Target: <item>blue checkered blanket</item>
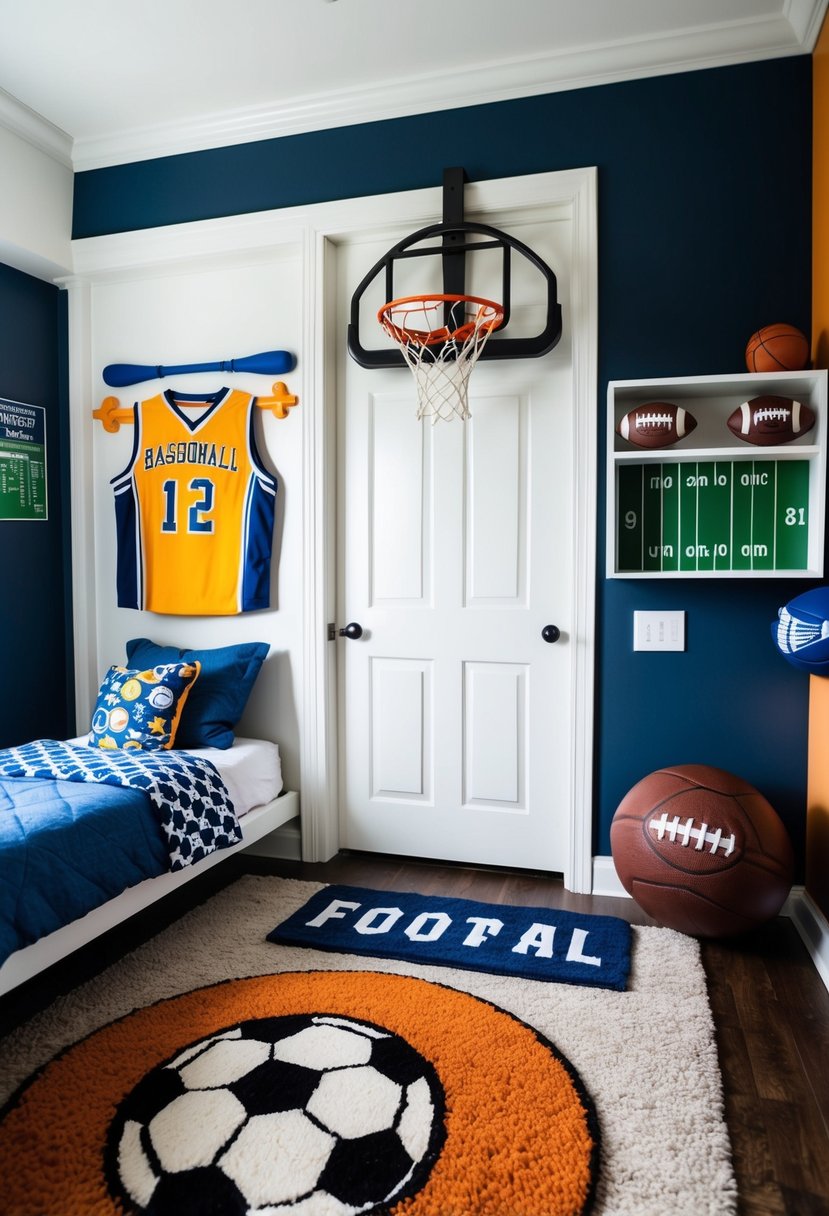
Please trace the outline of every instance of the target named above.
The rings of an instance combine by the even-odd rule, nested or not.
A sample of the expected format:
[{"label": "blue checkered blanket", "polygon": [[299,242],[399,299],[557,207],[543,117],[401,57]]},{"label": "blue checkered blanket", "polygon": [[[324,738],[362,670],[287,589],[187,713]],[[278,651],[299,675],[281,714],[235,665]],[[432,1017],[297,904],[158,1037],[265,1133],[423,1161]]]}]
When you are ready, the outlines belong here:
[{"label": "blue checkered blanket", "polygon": [[10,954],[97,908],[129,887],[170,870],[180,870],[242,839],[238,819],[218,770],[210,762],[183,752],[106,752],[81,745],[45,740],[0,751],[0,964]]},{"label": "blue checkered blanket", "polygon": [[0,751],[0,776],[11,778],[35,778],[120,786],[145,792],[156,810],[158,819],[167,841],[171,870],[179,870],[198,861],[218,848],[228,847],[242,839],[241,829],[226,787],[212,762],[185,753],[145,752],[129,750],[107,751],[51,740],[40,740],[32,743]]}]

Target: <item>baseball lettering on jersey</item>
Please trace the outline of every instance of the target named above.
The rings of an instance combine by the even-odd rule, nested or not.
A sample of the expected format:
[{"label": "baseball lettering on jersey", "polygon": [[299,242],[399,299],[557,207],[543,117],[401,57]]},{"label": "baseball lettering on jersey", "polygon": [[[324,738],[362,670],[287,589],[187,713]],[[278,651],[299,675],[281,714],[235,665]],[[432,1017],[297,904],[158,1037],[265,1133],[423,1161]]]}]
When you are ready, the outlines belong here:
[{"label": "baseball lettering on jersey", "polygon": [[184,464],[205,465],[222,469],[229,469],[234,472],[238,471],[236,460],[237,455],[235,447],[227,451],[224,445],[217,450],[216,444],[178,442],[167,444],[166,448],[147,448],[144,452],[143,466],[146,471],[159,465]]},{"label": "baseball lettering on jersey", "polygon": [[117,589],[119,606],[170,614],[223,615],[268,608],[270,599],[270,562],[277,481],[263,466],[256,447],[253,424],[255,400],[246,392],[224,388],[213,394],[195,395],[166,391],[135,405],[135,441],[129,465],[113,481],[117,536]]}]

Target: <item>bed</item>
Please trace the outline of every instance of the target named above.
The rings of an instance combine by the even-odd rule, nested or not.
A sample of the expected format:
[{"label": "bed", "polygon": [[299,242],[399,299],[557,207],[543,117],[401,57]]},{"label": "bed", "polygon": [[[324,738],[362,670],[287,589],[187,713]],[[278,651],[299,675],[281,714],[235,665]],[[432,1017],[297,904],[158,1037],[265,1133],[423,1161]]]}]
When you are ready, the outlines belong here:
[{"label": "bed", "polygon": [[299,815],[298,794],[284,790],[278,744],[234,735],[233,731],[269,648],[260,642],[195,653],[137,638],[127,644],[127,663],[111,667],[102,682],[89,733],[67,741],[42,740],[0,752],[0,995],[5,994],[86,943],[228,857],[258,841]]}]

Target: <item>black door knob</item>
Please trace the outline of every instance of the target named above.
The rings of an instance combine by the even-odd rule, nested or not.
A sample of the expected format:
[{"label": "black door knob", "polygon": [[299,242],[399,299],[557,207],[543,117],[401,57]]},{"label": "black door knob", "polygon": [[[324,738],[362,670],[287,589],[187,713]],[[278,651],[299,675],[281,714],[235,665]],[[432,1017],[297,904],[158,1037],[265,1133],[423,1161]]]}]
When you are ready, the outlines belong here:
[{"label": "black door knob", "polygon": [[548,643],[554,643],[558,641],[560,637],[560,630],[555,624],[549,624],[544,626],[541,632],[541,635],[544,641]]},{"label": "black door knob", "polygon": [[355,622],[351,622],[343,628],[340,628],[338,632],[340,636],[353,640],[359,639],[363,635],[363,630],[360,624]]}]

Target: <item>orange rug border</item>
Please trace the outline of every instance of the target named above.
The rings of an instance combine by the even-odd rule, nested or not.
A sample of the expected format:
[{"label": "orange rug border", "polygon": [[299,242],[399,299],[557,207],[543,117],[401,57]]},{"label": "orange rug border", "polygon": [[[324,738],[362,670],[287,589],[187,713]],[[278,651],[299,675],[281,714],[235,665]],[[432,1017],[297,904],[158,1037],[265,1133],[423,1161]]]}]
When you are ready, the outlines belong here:
[{"label": "orange rug border", "polygon": [[[275,1016],[282,1012],[337,1013],[369,1020],[401,1034],[432,1063],[443,1085],[450,1074],[444,1147],[427,1179],[417,1194],[396,1200],[392,1210],[412,1216],[462,1210],[471,1197],[464,1193],[464,1179],[443,1177],[452,1166],[451,1138],[469,1147],[483,1102],[494,1095],[489,1069],[507,1068],[505,1050],[475,1057],[475,1076],[457,1077],[447,1053],[472,1034],[477,1044],[494,1016],[502,1049],[507,1027],[512,1027],[522,1062],[534,1054],[534,1043],[560,1071],[578,1102],[579,1116],[590,1147],[586,1155],[583,1144],[573,1149],[573,1156],[584,1158],[585,1181],[579,1204],[560,1211],[588,1213],[596,1195],[600,1154],[600,1130],[595,1107],[575,1067],[541,1031],[489,1000],[440,982],[386,972],[312,969],[226,979],[136,1008],[67,1046],[34,1072],[17,1088],[0,1113],[0,1138],[17,1111],[29,1109],[34,1098],[39,1102],[45,1079],[53,1086],[55,1073],[71,1075],[76,1059],[82,1062],[85,1047],[111,1052],[119,1040],[138,1036],[165,1011],[174,1011],[169,1052],[158,1043],[157,1028],[136,1059],[130,1054],[130,1071],[138,1078],[197,1039],[258,1015],[237,1006],[252,999],[261,1016]],[[494,1135],[482,1148],[489,1173],[477,1172],[485,1184],[482,1203],[469,1211],[508,1212],[510,1159]],[[499,1118],[519,1127],[529,1146],[536,1135],[537,1151],[527,1146],[521,1173],[526,1176],[526,1159],[541,1160],[541,1137],[530,1124],[521,1128],[522,1112],[507,1104]],[[544,1071],[535,1067],[535,1077],[517,1071],[507,1079],[521,1092],[525,1120],[529,1118],[534,1085],[544,1091]],[[105,1135],[116,1107],[131,1086],[119,1080],[119,1094],[105,1101],[106,1122],[90,1128],[89,1137],[103,1153],[100,1131]],[[431,1008],[417,1014],[413,997],[419,993],[427,999],[440,992],[442,1006],[456,1011],[446,1024]],[[235,1009],[203,1005],[205,996],[233,989]],[[535,1197],[522,1197],[527,1215],[550,1216],[549,1197],[541,1195],[537,1207],[527,1206]],[[459,1207],[446,1208],[447,1196]],[[499,1125],[490,1115],[486,1126]],[[281,987],[278,999],[274,995],[274,985]],[[123,1069],[128,1055],[118,1057]],[[571,1135],[567,1121],[560,1125]],[[51,1096],[43,1089],[43,1102]],[[33,1206],[19,1212],[40,1210]]]}]

